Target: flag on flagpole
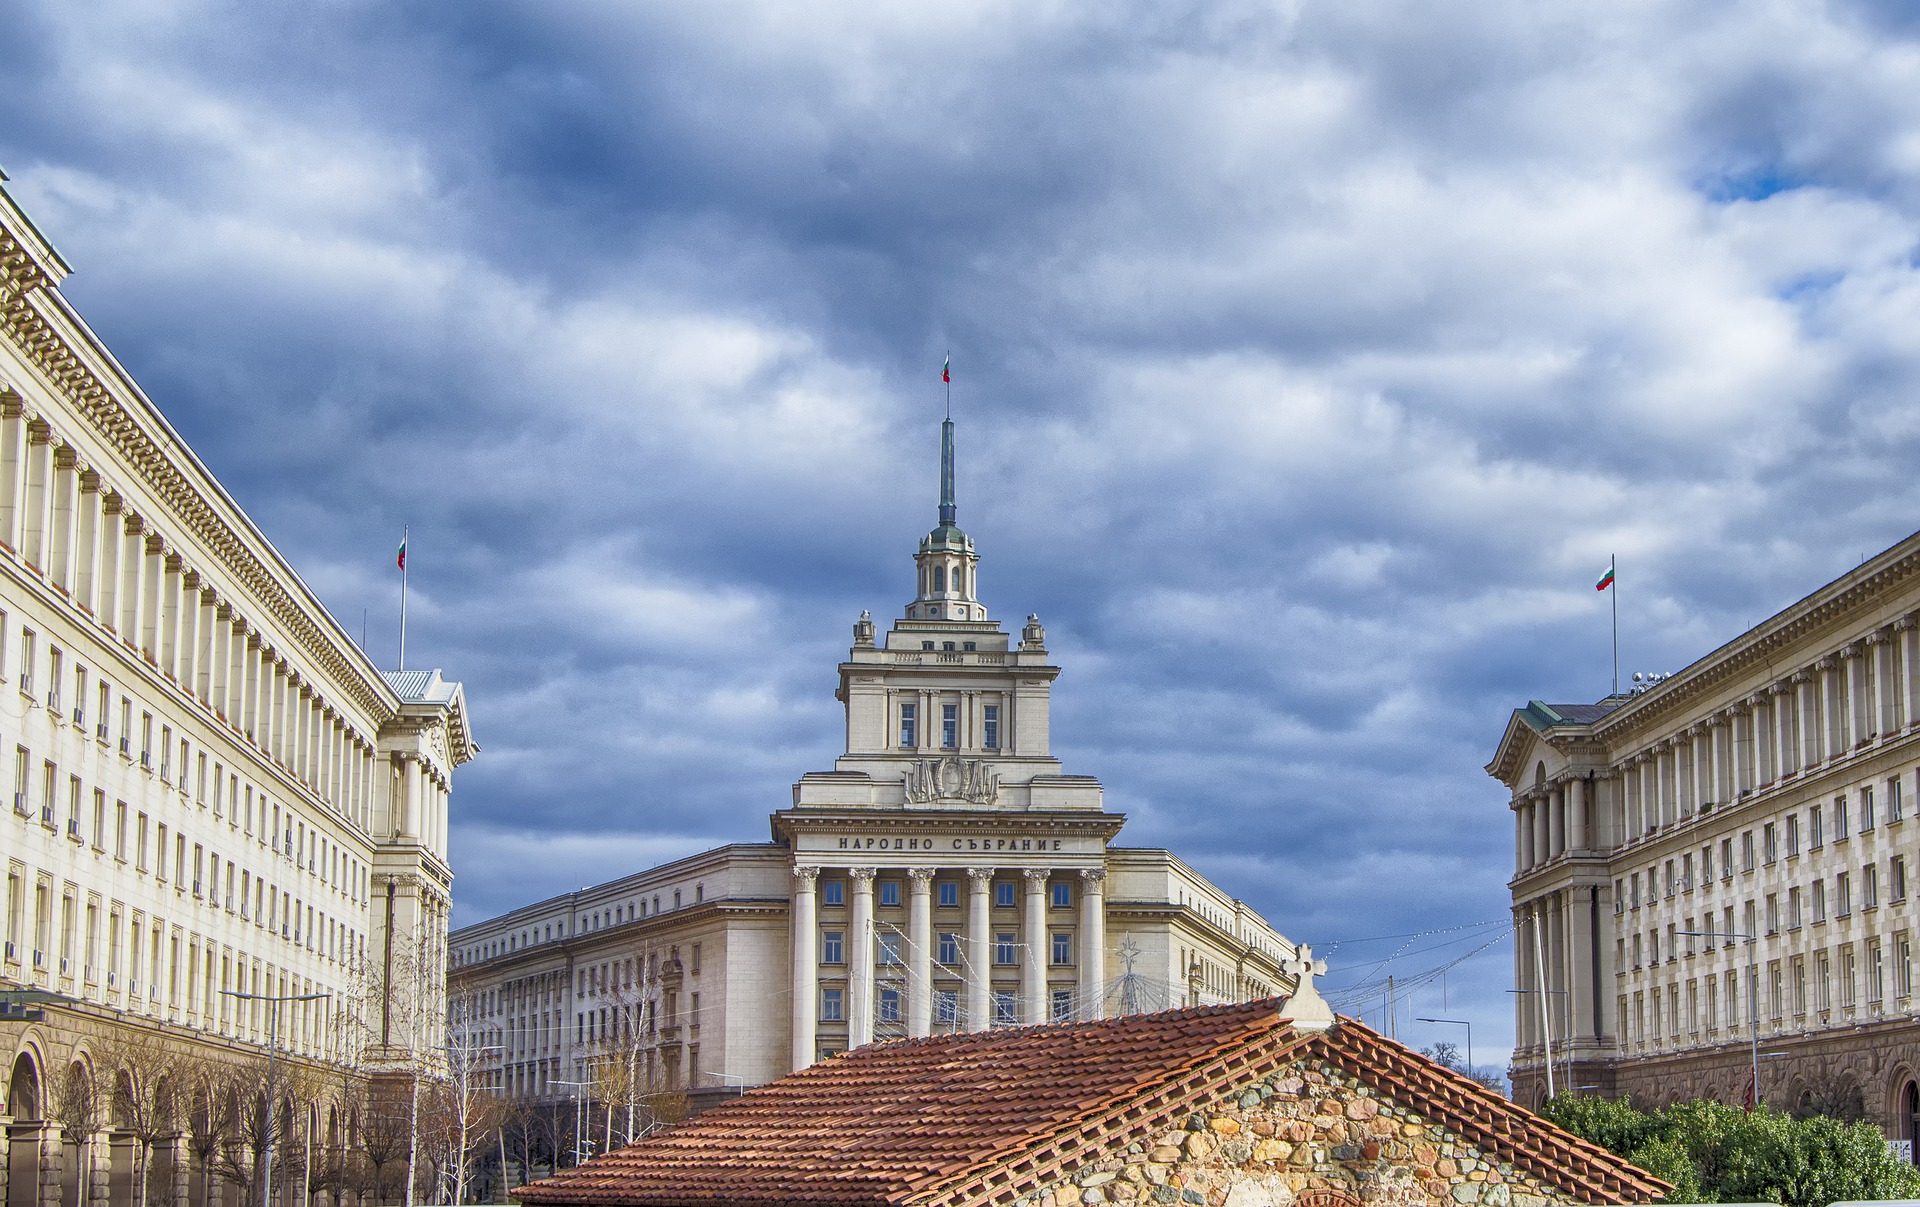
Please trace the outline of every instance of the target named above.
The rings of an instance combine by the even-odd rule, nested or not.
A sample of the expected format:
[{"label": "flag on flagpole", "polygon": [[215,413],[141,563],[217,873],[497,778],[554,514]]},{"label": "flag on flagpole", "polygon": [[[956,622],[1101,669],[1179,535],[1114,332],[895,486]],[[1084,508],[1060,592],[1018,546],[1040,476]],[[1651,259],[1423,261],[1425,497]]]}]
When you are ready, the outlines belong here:
[{"label": "flag on flagpole", "polygon": [[398,548],[396,563],[397,568],[404,571],[406,567],[407,549],[407,539],[403,534],[403,539]]},{"label": "flag on flagpole", "polygon": [[950,383],[950,355],[943,361],[942,378],[943,383]]},{"label": "flag on flagpole", "polygon": [[1598,581],[1595,586],[1596,591],[1605,591],[1615,583],[1615,568],[1610,564]]}]

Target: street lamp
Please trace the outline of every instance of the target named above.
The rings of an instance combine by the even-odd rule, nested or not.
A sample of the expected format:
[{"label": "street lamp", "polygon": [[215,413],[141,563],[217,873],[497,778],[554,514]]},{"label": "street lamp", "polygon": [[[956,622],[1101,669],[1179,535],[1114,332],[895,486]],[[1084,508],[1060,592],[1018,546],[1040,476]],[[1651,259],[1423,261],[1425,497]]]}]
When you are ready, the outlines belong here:
[{"label": "street lamp", "polygon": [[1416,1021],[1440,1024],[1460,1025],[1466,1028],[1467,1052],[1466,1069],[1469,1077],[1473,1077],[1473,1047],[1471,1037],[1471,1024],[1469,1020],[1464,1020],[1421,1016]]},{"label": "street lamp", "polygon": [[275,1128],[273,1116],[276,1106],[272,1099],[275,1093],[273,1076],[277,1047],[277,1026],[280,1004],[287,1002],[301,1002],[328,999],[332,995],[328,993],[289,995],[266,995],[220,989],[221,994],[240,1000],[262,1001],[269,1003],[269,1049],[264,1091],[268,1096],[267,1109],[268,1113],[264,1136],[263,1169],[260,1201],[264,1206],[271,1199],[271,1176]]},{"label": "street lamp", "polygon": [[[1759,1090],[1758,1073],[1760,1056],[1758,1046],[1757,971],[1756,936],[1749,933],[1727,931],[1718,933],[1718,937],[1745,939],[1749,957],[1748,981],[1750,1006],[1748,1022],[1751,1040],[1752,1062],[1750,1099],[1753,1106],[1759,1106]],[[1690,937],[1706,937],[1711,940],[1717,937],[1715,932],[1681,931],[1679,935]]]},{"label": "street lamp", "polygon": [[586,1120],[584,1114],[585,1102],[579,1091],[594,1084],[590,1081],[553,1080],[551,1084],[573,1087],[576,1110],[574,1149],[575,1167],[579,1166],[583,1161],[581,1148],[585,1134]]}]

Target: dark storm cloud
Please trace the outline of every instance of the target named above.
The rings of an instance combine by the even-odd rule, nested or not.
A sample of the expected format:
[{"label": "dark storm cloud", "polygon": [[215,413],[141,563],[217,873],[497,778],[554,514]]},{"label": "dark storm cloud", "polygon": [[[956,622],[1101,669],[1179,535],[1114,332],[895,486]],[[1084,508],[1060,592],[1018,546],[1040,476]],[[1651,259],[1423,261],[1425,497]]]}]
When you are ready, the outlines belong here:
[{"label": "dark storm cloud", "polygon": [[[1053,734],[1070,770],[1100,774],[1133,842],[1168,845],[1297,937],[1324,943],[1502,918],[1512,838],[1499,790],[1480,772],[1510,708],[1530,698],[1591,699],[1607,688],[1606,604],[1590,583],[1617,552],[1627,667],[1674,669],[1916,526],[1920,328],[1920,34],[1903,6],[1768,4],[1710,13],[1675,5],[1238,4],[604,5],[28,6],[0,48],[0,155],[18,196],[79,268],[66,291],[344,622],[386,660],[394,639],[391,547],[403,522],[413,530],[411,655],[466,681],[485,754],[459,776],[455,844],[461,921],[724,841],[759,838],[798,773],[828,765],[840,736],[832,673],[858,610],[898,614],[913,541],[931,518],[938,359],[955,353],[964,522],[983,548],[983,595],[1005,621],[1041,612],[1062,666]],[[1503,948],[1455,973],[1450,992],[1492,1034],[1508,1025]],[[1403,958],[1403,976],[1463,953],[1473,942]],[[1335,953],[1336,970],[1385,953],[1363,944]]]}]

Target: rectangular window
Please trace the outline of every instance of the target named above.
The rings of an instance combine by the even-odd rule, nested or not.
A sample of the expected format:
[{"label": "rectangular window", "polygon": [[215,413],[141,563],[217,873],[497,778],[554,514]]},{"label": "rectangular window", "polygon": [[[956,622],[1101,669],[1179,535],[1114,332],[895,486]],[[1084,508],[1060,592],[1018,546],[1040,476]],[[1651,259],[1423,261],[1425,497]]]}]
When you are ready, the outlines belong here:
[{"label": "rectangular window", "polygon": [[994,936],[994,964],[1004,966],[1013,965],[1016,961],[1016,936],[1011,932],[996,932]]},{"label": "rectangular window", "polygon": [[1900,902],[1905,901],[1907,893],[1906,870],[1904,856],[1895,855],[1890,859],[1890,900]]},{"label": "rectangular window", "polygon": [[1869,864],[1862,867],[1861,894],[1861,903],[1863,910],[1878,908],[1878,888],[1877,865]]},{"label": "rectangular window", "polygon": [[960,946],[958,936],[953,933],[944,932],[939,935],[938,944],[938,962],[944,965],[954,965],[958,963],[960,958]]},{"label": "rectangular window", "polygon": [[956,991],[943,989],[935,992],[935,1018],[938,1023],[952,1025],[958,1022],[958,995]]},{"label": "rectangular window", "polygon": [[998,705],[985,705],[983,711],[983,738],[982,745],[984,749],[995,750],[999,748],[999,732],[1000,722]]},{"label": "rectangular window", "polygon": [[1683,891],[1692,891],[1695,886],[1694,873],[1694,863],[1693,856],[1690,852],[1683,856],[1681,886]]},{"label": "rectangular window", "polygon": [[1852,886],[1850,872],[1842,871],[1835,875],[1834,904],[1836,917],[1848,917],[1852,911]]},{"label": "rectangular window", "polygon": [[1768,864],[1776,862],[1778,855],[1777,831],[1775,823],[1769,822],[1763,825],[1762,832],[1762,846],[1764,862]]},{"label": "rectangular window", "polygon": [[844,964],[844,932],[838,931],[823,932],[821,955],[822,962],[829,964]]},{"label": "rectangular window", "polygon": [[1768,893],[1765,898],[1766,910],[1767,934],[1777,933],[1779,929],[1778,895],[1774,893]]},{"label": "rectangular window", "polygon": [[[1822,806],[1814,805],[1809,808],[1809,849],[1818,850],[1824,845],[1824,815]],[[1795,853],[1792,843],[1792,829],[1793,819],[1789,818],[1789,828],[1790,854]]]},{"label": "rectangular window", "polygon": [[1823,923],[1827,921],[1827,896],[1826,881],[1822,879],[1816,879],[1811,886],[1812,891],[1813,923]]},{"label": "rectangular window", "polygon": [[958,720],[957,716],[958,710],[958,705],[942,705],[942,748],[947,749],[956,749],[958,735],[957,728]]},{"label": "rectangular window", "polygon": [[1887,786],[1888,790],[1887,799],[1887,819],[1890,823],[1901,821],[1903,816],[1903,781],[1901,777],[1896,776],[1889,779]]},{"label": "rectangular window", "polygon": [[1875,829],[1876,823],[1875,795],[1873,785],[1866,785],[1861,788],[1859,819],[1859,830],[1864,833]]},{"label": "rectangular window", "polygon": [[1754,834],[1749,830],[1743,832],[1741,837],[1742,853],[1742,871],[1748,873],[1754,872],[1756,864]]},{"label": "rectangular window", "polygon": [[879,904],[883,906],[898,906],[900,902],[900,882],[890,880],[884,880],[879,883]]},{"label": "rectangular window", "polygon": [[1613,910],[1617,917],[1625,912],[1625,881],[1621,878],[1615,878],[1613,886]]},{"label": "rectangular window", "polygon": [[900,936],[895,933],[884,933],[879,936],[879,962],[886,965],[897,965],[901,963],[900,948]]},{"label": "rectangular window", "polygon": [[32,630],[22,628],[21,634],[21,657],[19,667],[19,690],[23,695],[32,696],[34,691],[32,678],[37,658],[36,649],[37,636]]},{"label": "rectangular window", "polygon": [[1010,881],[1001,881],[994,885],[995,906],[1001,908],[1013,908],[1016,904],[1016,885]]},{"label": "rectangular window", "polygon": [[1833,802],[1833,836],[1836,842],[1849,838],[1847,800],[1845,795],[1838,795]]},{"label": "rectangular window", "polygon": [[1058,966],[1070,965],[1072,961],[1072,949],[1071,934],[1067,933],[1056,932],[1052,935],[1051,948],[1051,963]]},{"label": "rectangular window", "polygon": [[835,879],[823,881],[821,885],[822,904],[828,906],[844,906],[844,881]]},{"label": "rectangular window", "polygon": [[1050,886],[1052,907],[1058,909],[1067,909],[1072,907],[1072,887],[1070,883],[1063,881],[1056,881]]},{"label": "rectangular window", "polygon": [[1884,999],[1885,984],[1883,951],[1879,939],[1873,939],[1868,942],[1866,961],[1867,993],[1869,1002],[1877,1004]]},{"label": "rectangular window", "polygon": [[903,748],[910,749],[917,748],[917,704],[903,702],[900,706],[899,746]]},{"label": "rectangular window", "polygon": [[47,687],[47,706],[56,721],[60,718],[61,708],[61,682],[63,674],[63,652],[57,647],[49,647],[49,671]]},{"label": "rectangular window", "polygon": [[898,990],[889,988],[880,990],[878,997],[878,1010],[877,1021],[881,1023],[897,1023],[901,1021],[900,994]]},{"label": "rectangular window", "polygon": [[1640,908],[1640,876],[1639,872],[1633,872],[1629,878],[1630,890],[1630,901],[1632,908],[1636,909]]},{"label": "rectangular window", "polygon": [[104,790],[95,789],[93,793],[92,840],[91,847],[98,852],[104,852],[106,848],[106,828],[107,822],[106,799]]},{"label": "rectangular window", "polygon": [[1730,880],[1735,872],[1733,849],[1733,840],[1730,836],[1722,840],[1720,851],[1721,873],[1723,880]]},{"label": "rectangular window", "polygon": [[102,679],[97,686],[98,710],[95,727],[96,738],[103,743],[110,740],[110,713],[112,693],[110,684]]},{"label": "rectangular window", "polygon": [[1072,1018],[1072,1004],[1071,991],[1063,989],[1056,989],[1051,992],[1051,1002],[1050,1019],[1056,1023],[1069,1022]]},{"label": "rectangular window", "polygon": [[1788,928],[1795,931],[1802,926],[1802,889],[1798,886],[1793,886],[1788,889]]},{"label": "rectangular window", "polygon": [[822,989],[821,1000],[821,1022],[839,1022],[844,1020],[843,1006],[844,991],[838,988]]},{"label": "rectangular window", "polygon": [[[1799,818],[1797,813],[1789,815],[1786,819],[1786,854],[1789,858],[1798,856],[1800,852],[1800,831]],[[1817,816],[1818,807],[1814,809]]]},{"label": "rectangular window", "polygon": [[1016,993],[1009,991],[995,991],[994,996],[994,1026],[1010,1026],[1017,1024],[1017,1014]]},{"label": "rectangular window", "polygon": [[937,901],[939,906],[951,908],[958,906],[959,888],[958,883],[953,881],[942,881],[937,884]]},{"label": "rectangular window", "polygon": [[128,807],[125,801],[115,800],[115,858],[124,862],[127,857],[127,835]]},{"label": "rectangular window", "polygon": [[1893,937],[1893,967],[1897,997],[1903,999],[1911,997],[1912,988],[1911,942],[1907,932],[1900,932]]}]

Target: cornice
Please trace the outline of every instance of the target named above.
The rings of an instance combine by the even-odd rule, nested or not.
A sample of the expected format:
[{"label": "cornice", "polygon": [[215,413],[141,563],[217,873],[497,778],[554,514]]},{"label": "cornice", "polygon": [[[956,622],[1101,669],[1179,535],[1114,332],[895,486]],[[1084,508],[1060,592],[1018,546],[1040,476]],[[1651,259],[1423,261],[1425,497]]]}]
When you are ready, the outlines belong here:
[{"label": "cornice", "polygon": [[24,352],[49,389],[63,397],[233,576],[362,709],[382,719],[394,713],[397,702],[347,658],[251,547],[249,542],[213,506],[89,362],[90,343],[68,318],[51,281],[13,232],[0,224],[0,329]]}]

